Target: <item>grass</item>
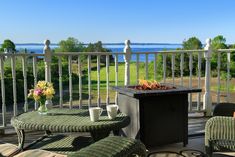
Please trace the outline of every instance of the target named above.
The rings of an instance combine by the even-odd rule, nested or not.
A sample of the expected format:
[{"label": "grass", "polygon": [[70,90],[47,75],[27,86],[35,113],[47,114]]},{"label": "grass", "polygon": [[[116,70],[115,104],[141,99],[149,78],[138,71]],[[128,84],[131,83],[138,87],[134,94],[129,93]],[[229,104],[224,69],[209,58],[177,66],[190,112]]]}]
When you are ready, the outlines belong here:
[{"label": "grass", "polygon": [[[98,76],[97,72],[96,63],[92,62],[91,65],[91,88],[92,102],[95,103],[98,97],[98,95],[97,90],[98,92],[97,81]],[[104,103],[106,102],[107,92],[107,84],[106,79],[107,75],[106,70],[106,66],[103,64],[101,64],[100,75],[100,92],[101,102]],[[119,63],[118,68],[118,85],[120,86],[124,85],[125,64],[123,63]],[[83,93],[83,99],[88,99],[88,74],[86,70],[84,70],[83,75],[83,85],[82,89]],[[115,86],[115,75],[116,77],[115,67],[114,63],[111,63],[109,67],[109,86]],[[135,84],[137,83],[136,74],[136,64],[131,62],[130,67],[130,83],[134,85]],[[73,82],[73,92],[74,104],[78,104],[79,94],[79,87],[78,82]],[[141,79],[145,79],[145,63],[140,63],[139,66],[139,78]],[[110,88],[109,87],[109,92],[110,102],[114,102],[115,98],[115,91],[114,91]],[[149,70],[149,79],[154,79],[153,69],[152,71],[151,68],[152,68],[150,65]],[[76,64],[74,64],[72,68],[73,72],[77,74],[78,69]],[[64,96],[64,100],[67,101],[69,100],[69,94],[65,94]],[[86,69],[87,65],[84,65],[82,69]],[[160,76],[157,80],[161,80]]]}]

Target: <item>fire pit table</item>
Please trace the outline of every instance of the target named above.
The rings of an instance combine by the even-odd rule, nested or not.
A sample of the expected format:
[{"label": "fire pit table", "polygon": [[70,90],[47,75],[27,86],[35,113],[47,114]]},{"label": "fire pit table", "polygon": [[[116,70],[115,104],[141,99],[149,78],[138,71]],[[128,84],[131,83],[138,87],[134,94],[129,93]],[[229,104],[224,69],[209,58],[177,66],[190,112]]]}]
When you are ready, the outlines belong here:
[{"label": "fire pit table", "polygon": [[139,90],[134,87],[138,86],[131,86],[125,87],[117,86],[112,88],[118,92],[118,103],[120,111],[128,115],[131,119],[131,123],[127,127],[122,130],[124,135],[130,137],[140,139],[144,143],[147,148],[151,148],[156,146],[173,143],[183,142],[184,146],[188,143],[188,93],[201,92],[202,89],[188,88],[181,86],[173,86],[169,84],[164,85],[168,87],[172,87],[165,90]]}]

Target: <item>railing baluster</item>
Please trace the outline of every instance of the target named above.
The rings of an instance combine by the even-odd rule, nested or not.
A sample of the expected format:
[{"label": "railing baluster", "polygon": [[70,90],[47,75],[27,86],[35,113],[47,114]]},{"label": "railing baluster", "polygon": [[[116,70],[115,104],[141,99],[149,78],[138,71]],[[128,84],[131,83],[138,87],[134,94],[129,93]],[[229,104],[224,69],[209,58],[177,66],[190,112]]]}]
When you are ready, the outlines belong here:
[{"label": "railing baluster", "polygon": [[82,69],[80,56],[78,56],[78,68],[79,82],[79,108],[82,108]]},{"label": "railing baluster", "polygon": [[[115,57],[115,86],[118,86],[118,54],[116,54]],[[115,103],[118,104],[118,92],[116,91],[115,99]]]},{"label": "railing baluster", "polygon": [[[37,56],[33,56],[33,69],[34,83],[34,88],[36,86],[37,82]],[[34,105],[34,109],[37,110],[38,108],[38,104],[35,100]]]},{"label": "railing baluster", "polygon": [[166,55],[167,54],[163,53],[163,81],[165,84],[166,80]]},{"label": "railing baluster", "polygon": [[180,84],[182,87],[184,83],[183,80],[184,70],[183,72],[184,68],[184,53],[181,53],[180,58],[180,73],[181,77]]},{"label": "railing baluster", "polygon": [[1,75],[1,88],[2,104],[2,124],[4,128],[6,125],[6,110],[5,95],[5,88],[4,73],[4,61],[3,57],[0,57],[0,67],[1,73],[0,71]]},{"label": "railing baluster", "polygon": [[226,80],[227,94],[226,101],[229,102],[230,100],[230,62],[231,58],[230,55],[231,57],[231,52],[228,52],[227,55],[227,82]]},{"label": "railing baluster", "polygon": [[72,80],[72,57],[70,54],[68,57],[68,65],[69,79],[69,107],[71,110],[73,103],[73,99],[72,94],[73,96]]},{"label": "railing baluster", "polygon": [[109,55],[106,55],[106,105],[109,105],[110,100],[109,99]]},{"label": "railing baluster", "polygon": [[145,71],[146,77],[145,75],[147,81],[148,79],[148,54],[146,54],[145,57]]},{"label": "railing baluster", "polygon": [[98,93],[97,102],[98,106],[100,107],[101,106],[100,102],[101,104],[100,93],[100,55],[97,55],[97,95]]},{"label": "railing baluster", "polygon": [[140,83],[139,82],[139,54],[136,54],[137,59],[136,57],[137,60],[136,61],[136,84]]},{"label": "railing baluster", "polygon": [[154,80],[157,80],[157,53],[155,53],[154,56]]},{"label": "railing baluster", "polygon": [[15,67],[16,69],[15,65],[16,59],[14,55],[12,55],[11,58],[11,63],[12,73],[13,87],[13,112],[14,116],[16,116],[18,112],[17,107],[17,98],[16,83],[16,74]]},{"label": "railing baluster", "polygon": [[220,75],[221,61],[221,54],[222,53],[218,52],[217,51],[218,55],[217,58],[218,56],[217,61],[217,82],[218,86],[217,93],[217,104],[221,103],[220,102],[220,89],[221,85],[220,80]]},{"label": "railing baluster", "polygon": [[91,55],[88,55],[88,65],[87,63],[88,67],[88,105],[90,108],[91,104]]},{"label": "railing baluster", "polygon": [[[192,88],[192,76],[193,62],[193,56],[191,51],[189,54],[189,69],[190,73],[189,80],[189,88]],[[190,92],[189,97],[189,110],[192,111],[192,95]]]},{"label": "railing baluster", "polygon": [[63,89],[62,74],[62,65],[61,56],[59,56],[58,59],[59,73],[59,97],[60,95],[59,101],[59,105],[61,109],[63,106]]},{"label": "railing baluster", "polygon": [[172,67],[171,65],[172,73],[172,82],[174,86],[175,84],[175,74],[174,76],[175,72],[175,54],[172,54]]},{"label": "railing baluster", "polygon": [[[202,53],[200,52],[198,52],[198,88],[201,88],[201,63]],[[201,94],[200,91],[197,95],[197,111],[201,110],[200,109],[201,99]]]},{"label": "railing baluster", "polygon": [[24,56],[26,55],[22,56],[22,69],[23,73],[24,87],[24,101],[25,99],[24,106],[24,112],[27,112],[28,110],[28,93],[27,89],[28,91],[27,82],[27,67],[26,60],[26,56]]}]

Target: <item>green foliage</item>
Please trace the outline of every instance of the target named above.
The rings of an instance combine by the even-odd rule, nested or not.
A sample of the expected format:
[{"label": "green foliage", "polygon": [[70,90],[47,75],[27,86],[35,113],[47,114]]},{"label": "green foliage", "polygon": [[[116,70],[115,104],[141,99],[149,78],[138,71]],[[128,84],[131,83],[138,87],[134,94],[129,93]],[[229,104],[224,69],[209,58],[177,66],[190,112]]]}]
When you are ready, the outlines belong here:
[{"label": "green foliage", "polygon": [[103,42],[99,41],[93,44],[91,43],[87,44],[89,45],[85,48],[85,52],[111,52],[111,50],[104,48],[103,49],[102,43]]},{"label": "green foliage", "polygon": [[[86,52],[111,52],[111,50],[109,49],[103,48],[102,43],[103,42],[99,41],[93,44],[91,43],[87,44],[89,45],[83,50]],[[102,55],[100,58],[101,63],[104,63],[105,65],[106,61],[106,56]],[[114,60],[113,56],[110,55],[109,59],[111,63],[112,62],[114,61]],[[96,56],[92,56],[92,59],[96,59]]]},{"label": "green foliage", "polygon": [[[212,48],[213,50],[211,62],[211,68],[212,70],[217,68],[218,57],[218,53],[215,51],[218,49],[226,49],[229,47],[226,44],[226,38],[221,35],[219,35],[215,37],[212,40]],[[226,63],[227,61],[227,54],[225,53],[221,53],[221,59],[220,57],[221,63]],[[226,68],[226,64],[221,64],[221,69],[222,71],[226,71],[227,67]]]},{"label": "green foliage", "polygon": [[55,49],[55,52],[82,52],[84,48],[84,47],[81,42],[80,42],[76,39],[72,37],[70,37],[66,40],[61,40],[59,43],[59,47]]},{"label": "green foliage", "polygon": [[12,51],[16,51],[15,46],[15,45],[11,40],[7,39],[5,41],[4,39],[3,45],[2,43],[1,50],[0,51],[4,51],[5,47],[7,49],[11,49]]},{"label": "green foliage", "polygon": [[202,49],[202,45],[201,41],[197,38],[196,37],[192,37],[187,40],[182,42],[184,43],[182,45],[184,50],[189,50]]},{"label": "green foliage", "polygon": [[[71,37],[70,36],[67,40],[63,40],[59,42],[59,47],[55,49],[55,52],[111,52],[111,50],[104,48],[103,49],[102,43],[101,41],[97,41],[99,42],[92,44],[93,43],[89,43],[87,47],[83,46],[84,45],[75,38]],[[87,59],[87,56],[85,55],[80,55],[80,58],[83,63],[86,63]],[[106,56],[104,55],[102,55],[100,59],[101,63],[106,63]],[[114,60],[113,56],[110,55],[110,62],[113,62]],[[91,59],[96,59],[96,56],[91,56]],[[68,59],[64,57],[63,56],[63,61],[65,61]],[[76,59],[75,57],[74,59]]]},{"label": "green foliage", "polygon": [[219,36],[214,37],[212,41],[212,48],[215,49],[225,49],[229,47],[226,45],[226,38],[221,35],[217,35]]}]

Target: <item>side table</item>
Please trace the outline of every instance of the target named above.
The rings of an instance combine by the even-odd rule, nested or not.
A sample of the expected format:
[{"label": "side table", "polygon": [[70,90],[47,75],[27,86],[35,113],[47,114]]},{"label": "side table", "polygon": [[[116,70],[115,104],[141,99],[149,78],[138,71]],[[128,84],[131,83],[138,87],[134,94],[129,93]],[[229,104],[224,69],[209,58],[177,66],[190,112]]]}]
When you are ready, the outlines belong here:
[{"label": "side table", "polygon": [[[52,132],[66,133],[67,132],[90,132],[91,135],[94,141],[97,141],[109,135],[111,130],[112,131],[116,132],[122,128],[126,127],[130,122],[130,118],[126,115],[120,112],[115,119],[111,120],[108,117],[106,112],[103,112],[101,116],[99,121],[95,122],[90,121],[89,111],[86,109],[60,109],[56,108],[49,111],[47,115],[40,115],[37,111],[27,112],[14,117],[11,119],[11,123],[17,132],[19,145],[19,149],[22,150],[24,149],[25,134],[25,130],[42,131],[46,131],[47,134],[50,134]],[[39,139],[41,140],[45,138],[46,136]],[[38,141],[34,142],[35,143]]]}]

